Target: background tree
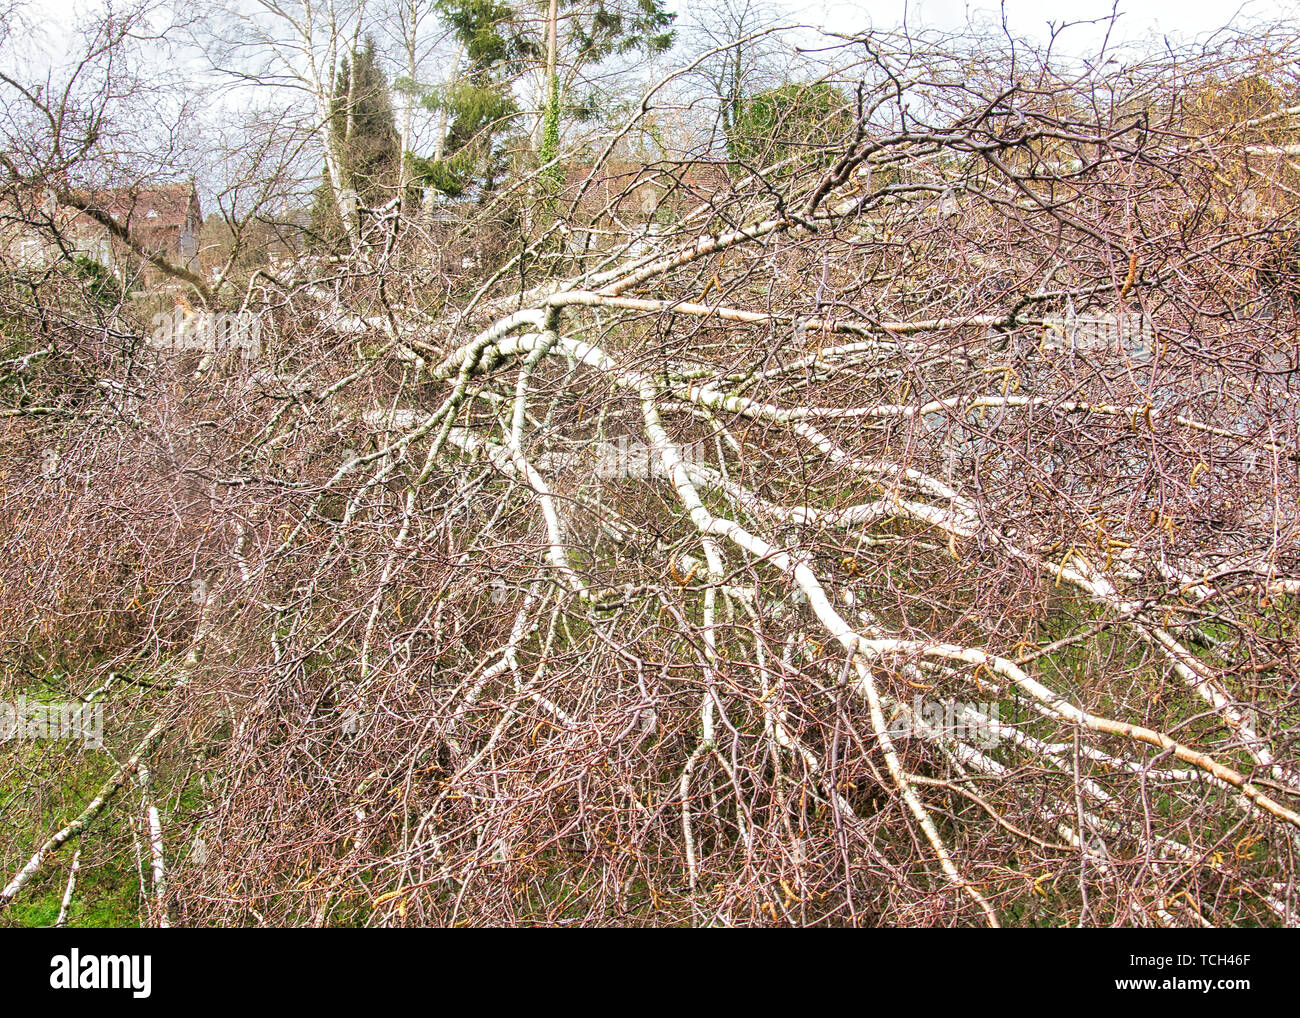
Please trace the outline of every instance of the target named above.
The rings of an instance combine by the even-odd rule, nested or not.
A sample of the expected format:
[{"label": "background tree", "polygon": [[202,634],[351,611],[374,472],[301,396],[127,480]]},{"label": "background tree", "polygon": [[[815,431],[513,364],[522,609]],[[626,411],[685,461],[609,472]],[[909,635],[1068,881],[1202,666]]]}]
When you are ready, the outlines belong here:
[{"label": "background tree", "polygon": [[414,172],[421,182],[447,195],[460,196],[472,182],[490,190],[503,165],[502,136],[511,130],[519,110],[514,93],[516,78],[525,61],[539,55],[535,39],[517,20],[512,8],[495,0],[445,0],[437,8],[452,28],[465,61],[463,72],[425,99],[426,108],[446,115],[448,124],[439,152],[432,158],[413,157]]},{"label": "background tree", "polygon": [[214,73],[244,100],[242,90],[252,83],[275,95],[278,134],[286,129],[296,135],[295,145],[316,150],[309,174],[314,175],[317,167],[324,163],[324,180],[316,197],[332,200],[335,209],[328,213],[322,208],[317,216],[324,223],[342,224],[350,240],[356,240],[360,224],[356,206],[344,174],[334,115],[340,92],[347,89],[338,76],[346,58],[360,49],[368,0],[264,0],[255,4],[234,6],[200,0],[201,17],[190,33],[196,57],[206,60]]},{"label": "background tree", "polygon": [[[364,227],[366,217],[399,195],[401,157],[400,142],[386,79],[379,65],[373,37],[367,36],[361,49],[341,59],[330,119],[331,146],[337,155],[345,214],[356,217],[359,229]],[[326,243],[336,246],[349,232],[337,213],[340,205],[330,199],[328,171],[323,171],[324,178],[313,212],[313,232]]]},{"label": "background tree", "polygon": [[777,87],[790,72],[789,55],[780,44],[775,28],[780,22],[778,10],[760,0],[705,0],[688,8],[689,30],[695,49],[711,54],[700,66],[697,74],[716,104],[716,115],[708,127],[709,137],[707,149],[713,152],[720,141],[724,150],[728,139],[733,135],[745,98]]},{"label": "background tree", "polygon": [[763,168],[797,155],[802,161],[824,166],[834,159],[837,146],[842,144],[854,121],[845,95],[831,83],[822,82],[810,84],[791,83],[750,95],[736,96],[728,105],[731,111],[727,132],[727,152],[734,159],[748,166]]},{"label": "background tree", "polygon": [[[674,34],[671,27],[676,17],[660,0],[550,0],[545,21],[545,59],[537,150],[540,163],[552,163],[558,156],[565,121],[594,119],[607,101],[606,89],[589,72],[611,57],[638,54],[645,56],[664,52],[673,44]],[[544,174],[544,187],[554,190],[558,176],[555,168]]]}]

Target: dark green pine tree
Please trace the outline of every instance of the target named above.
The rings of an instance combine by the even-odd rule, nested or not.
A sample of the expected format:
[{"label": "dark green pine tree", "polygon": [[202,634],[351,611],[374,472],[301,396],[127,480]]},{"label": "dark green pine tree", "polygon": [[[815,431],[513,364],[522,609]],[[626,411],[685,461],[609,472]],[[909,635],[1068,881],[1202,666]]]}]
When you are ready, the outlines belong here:
[{"label": "dark green pine tree", "polygon": [[[463,47],[468,66],[453,84],[433,92],[425,102],[429,108],[449,113],[449,126],[441,160],[409,156],[417,180],[453,196],[461,193],[474,182],[490,188],[505,164],[501,143],[517,122],[518,110],[512,79],[529,66],[547,60],[549,25],[546,16],[539,22],[533,15],[540,0],[441,0],[437,8]],[[559,0],[558,21],[564,27],[559,62],[571,68],[593,64],[617,54],[660,51],[671,46],[673,14],[665,9],[664,0]],[[546,82],[550,98],[545,111],[541,158],[546,163],[558,155],[561,120],[597,118],[609,103],[592,83],[579,80],[562,99],[558,79]],[[550,174],[558,180],[561,171],[556,166]],[[547,10],[546,0],[541,1],[543,15]]]},{"label": "dark green pine tree", "polygon": [[420,182],[452,196],[460,195],[474,182],[490,190],[503,167],[504,155],[501,143],[519,111],[513,95],[513,76],[539,54],[535,41],[512,7],[497,0],[441,0],[437,7],[464,49],[467,65],[456,81],[432,93],[424,102],[427,108],[449,114],[449,125],[441,159],[410,157],[415,176]]},{"label": "dark green pine tree", "polygon": [[561,0],[559,7],[561,21],[570,26],[571,44],[584,63],[595,62],[613,54],[637,52],[654,53],[668,49],[673,43],[674,33],[671,27],[676,15],[667,10],[663,0],[568,0]]}]

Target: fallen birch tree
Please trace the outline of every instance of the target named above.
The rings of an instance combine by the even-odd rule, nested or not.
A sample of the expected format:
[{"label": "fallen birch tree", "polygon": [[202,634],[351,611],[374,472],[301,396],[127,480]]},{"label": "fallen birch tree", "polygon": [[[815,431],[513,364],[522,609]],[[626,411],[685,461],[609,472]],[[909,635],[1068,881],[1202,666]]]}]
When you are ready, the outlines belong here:
[{"label": "fallen birch tree", "polygon": [[[1296,106],[1208,123],[1186,95],[1218,96],[1251,54],[1077,72],[1025,51],[1018,69],[887,36],[824,40],[825,78],[844,104],[825,122],[779,124],[765,162],[716,166],[686,155],[619,174],[598,160],[568,192],[542,200],[527,180],[484,203],[458,240],[383,216],[363,261],[340,260],[320,279],[259,275],[238,299],[268,319],[263,360],[166,354],[139,342],[121,315],[91,329],[85,312],[10,286],[4,311],[32,342],[6,366],[4,640],[12,670],[66,669],[86,691],[112,683],[114,747],[99,791],[31,841],[11,818],[4,901],[86,880],[93,833],[109,838],[120,791],[140,787],[149,831],[143,914],[168,924],[1294,925],[1300,822],[1294,625],[1297,617],[1296,266],[1276,256],[1294,234],[1296,172],[1285,162]],[[469,280],[412,258],[505,223],[524,240]],[[655,232],[627,226],[646,194],[657,195]],[[57,850],[77,840],[70,874]]]}]

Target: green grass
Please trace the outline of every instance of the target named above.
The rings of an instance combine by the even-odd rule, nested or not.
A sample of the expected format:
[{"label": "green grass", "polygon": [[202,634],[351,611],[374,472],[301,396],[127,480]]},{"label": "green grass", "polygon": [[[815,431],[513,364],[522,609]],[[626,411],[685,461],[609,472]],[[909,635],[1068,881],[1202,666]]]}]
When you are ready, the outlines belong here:
[{"label": "green grass", "polygon": [[[82,855],[68,925],[74,928],[118,928],[139,926],[139,881],[130,852],[131,834],[123,813],[111,807],[80,839],[65,844],[0,916],[0,926],[19,927],[53,926],[57,919],[73,855],[80,844]],[[80,813],[113,769],[113,762],[106,755],[74,749],[52,749],[48,743],[17,742],[6,745],[0,756],[5,766],[0,775],[0,816],[7,818],[5,828],[11,851],[6,868],[29,857],[42,839]]]}]

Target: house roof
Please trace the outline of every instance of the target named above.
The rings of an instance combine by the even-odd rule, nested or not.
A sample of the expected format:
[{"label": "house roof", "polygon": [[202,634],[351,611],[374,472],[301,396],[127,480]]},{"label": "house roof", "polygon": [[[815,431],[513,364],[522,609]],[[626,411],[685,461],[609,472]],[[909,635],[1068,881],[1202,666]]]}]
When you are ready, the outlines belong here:
[{"label": "house roof", "polygon": [[184,228],[191,210],[201,219],[197,195],[193,183],[178,184],[142,185],[123,188],[97,190],[89,193],[90,200],[100,209],[132,228],[158,229],[173,228]]}]

